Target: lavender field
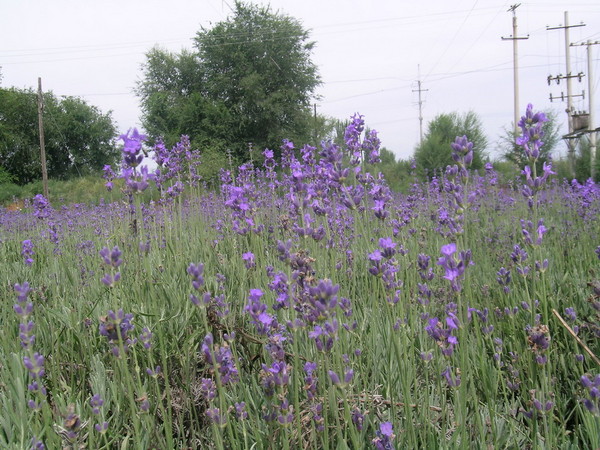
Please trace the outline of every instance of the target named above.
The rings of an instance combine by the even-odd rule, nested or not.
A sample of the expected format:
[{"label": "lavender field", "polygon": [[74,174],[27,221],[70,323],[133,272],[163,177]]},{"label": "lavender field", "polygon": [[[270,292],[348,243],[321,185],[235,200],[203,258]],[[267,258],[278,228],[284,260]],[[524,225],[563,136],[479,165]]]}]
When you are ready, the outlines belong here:
[{"label": "lavender field", "polygon": [[[285,142],[279,152],[265,150],[259,161],[221,171],[220,190],[206,190],[196,175],[203,152],[190,149],[185,139],[172,149],[154,148],[159,171],[153,173],[142,165],[142,136],[133,131],[123,136],[123,167],[104,169],[110,193],[99,204],[54,207],[38,195],[20,211],[0,210],[0,448],[215,448],[219,449],[466,448],[600,448],[600,186],[556,179],[549,163],[536,172],[543,116],[529,109],[521,122],[523,134],[518,141],[530,162],[519,180],[500,180],[490,163],[482,174],[468,170],[473,154],[467,137],[459,137],[449,150],[456,164],[426,183],[415,180],[408,194],[392,193],[377,170],[379,141],[375,132],[365,134],[363,118],[356,115],[346,131],[344,148],[325,143],[319,149]],[[161,200],[143,203],[139,193],[156,188]]]}]

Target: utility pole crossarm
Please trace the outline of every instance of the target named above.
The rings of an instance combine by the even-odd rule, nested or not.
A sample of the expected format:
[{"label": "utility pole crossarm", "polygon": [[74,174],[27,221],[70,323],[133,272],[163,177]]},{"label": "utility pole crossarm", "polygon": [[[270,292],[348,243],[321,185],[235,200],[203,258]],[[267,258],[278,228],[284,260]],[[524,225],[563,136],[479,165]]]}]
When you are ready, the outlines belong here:
[{"label": "utility pole crossarm", "polygon": [[571,43],[570,45],[571,47],[580,46],[586,46],[586,47],[590,45],[600,45],[600,41],[589,41],[587,42],[575,43]]},{"label": "utility pole crossarm", "polygon": [[546,29],[547,31],[552,30],[564,29],[571,28],[580,27],[585,26],[585,24],[581,22],[580,24],[570,25],[563,25],[565,26],[560,25],[555,27],[551,27],[547,26]]}]

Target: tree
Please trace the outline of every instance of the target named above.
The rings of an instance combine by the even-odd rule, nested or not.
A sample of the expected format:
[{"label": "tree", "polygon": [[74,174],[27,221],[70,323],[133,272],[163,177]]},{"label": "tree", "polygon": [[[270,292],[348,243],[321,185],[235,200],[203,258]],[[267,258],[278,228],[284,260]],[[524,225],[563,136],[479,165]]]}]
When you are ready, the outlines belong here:
[{"label": "tree", "polygon": [[473,144],[473,161],[470,168],[479,169],[483,167],[483,155],[487,145],[487,139],[484,134],[481,122],[476,113],[471,111],[465,114],[461,115],[456,112],[440,114],[430,122],[422,143],[417,146],[414,156],[419,170],[421,174],[426,173],[431,174],[436,170],[445,169],[446,166],[455,164],[451,156],[451,144],[458,137],[465,135]]},{"label": "tree", "polygon": [[195,145],[205,143],[231,149],[241,159],[247,159],[248,143],[253,143],[254,148],[279,148],[283,138],[308,140],[314,135],[314,125],[310,105],[315,89],[320,83],[316,67],[310,58],[314,43],[309,41],[309,34],[296,19],[279,13],[274,13],[268,8],[236,2],[233,16],[209,29],[201,28],[194,40],[195,51],[186,51],[176,54],[155,48],[148,53],[142,80],[136,88],[141,100],[144,127],[152,138],[164,137],[167,145],[173,144],[183,134],[189,135]]},{"label": "tree", "polygon": [[[579,140],[579,144],[574,166],[575,168],[575,177],[579,182],[583,183],[591,177],[591,147],[588,133],[583,138]],[[595,159],[595,177],[594,181],[600,181],[600,152],[596,152]]]},{"label": "tree", "polygon": [[[44,96],[44,132],[48,174],[52,178],[68,178],[73,175],[99,172],[105,164],[113,164],[120,156],[115,144],[116,129],[110,114],[104,114],[95,107],[76,97],[66,97],[59,99],[48,91]],[[17,184],[24,184],[39,178],[41,174],[37,104],[37,93],[31,89],[11,89],[0,89],[0,166]]]},{"label": "tree", "polygon": [[[548,120],[542,124],[542,130],[544,134],[542,140],[544,144],[540,150],[540,155],[536,163],[537,173],[541,173],[544,162],[548,162],[551,159],[552,153],[560,139],[559,129],[556,119],[556,115],[552,110],[544,112]],[[510,129],[504,128],[504,134],[500,138],[498,145],[504,159],[514,164],[521,169],[526,165],[530,164],[522,147],[516,144],[516,139],[518,136],[514,129]]]}]

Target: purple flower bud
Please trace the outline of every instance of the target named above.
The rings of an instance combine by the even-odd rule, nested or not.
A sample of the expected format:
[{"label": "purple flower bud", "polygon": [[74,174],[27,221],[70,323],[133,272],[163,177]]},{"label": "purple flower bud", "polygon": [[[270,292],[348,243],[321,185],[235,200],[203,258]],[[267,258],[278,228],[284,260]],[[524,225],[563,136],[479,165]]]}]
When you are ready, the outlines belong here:
[{"label": "purple flower bud", "polygon": [[94,427],[96,431],[102,434],[103,434],[107,431],[108,427],[108,421],[107,423],[106,421],[95,425]]},{"label": "purple flower bud", "polygon": [[100,414],[100,408],[104,405],[104,401],[101,397],[100,394],[96,394],[91,397],[90,401],[90,405],[92,408],[92,413],[96,415]]},{"label": "purple flower bud", "polygon": [[339,385],[341,382],[339,376],[333,371],[332,370],[328,370],[328,374],[330,378],[332,383],[335,385]]}]

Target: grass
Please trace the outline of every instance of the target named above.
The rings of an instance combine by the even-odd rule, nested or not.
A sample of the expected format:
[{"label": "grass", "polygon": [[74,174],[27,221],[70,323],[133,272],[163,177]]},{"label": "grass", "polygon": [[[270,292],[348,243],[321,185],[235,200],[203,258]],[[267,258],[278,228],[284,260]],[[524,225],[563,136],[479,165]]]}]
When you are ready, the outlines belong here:
[{"label": "grass", "polygon": [[[600,264],[596,249],[600,241],[600,191],[596,185],[572,186],[555,182],[537,194],[535,208],[530,209],[519,192],[495,185],[492,176],[470,178],[464,192],[474,194],[462,220],[458,218],[442,180],[413,186],[409,195],[391,194],[377,178],[364,181],[366,193],[355,209],[344,206],[349,194],[306,165],[302,184],[281,172],[275,186],[269,172],[247,168],[218,193],[189,188],[186,196],[162,203],[136,198],[132,204],[93,190],[91,180],[66,186],[63,192],[89,190],[90,200],[36,214],[33,205],[18,211],[0,210],[0,328],[0,447],[29,448],[35,438],[50,448],[85,445],[92,448],[356,448],[391,444],[398,448],[595,448],[600,446],[600,419],[582,403],[591,394],[579,379],[598,375],[600,368],[553,311],[561,315],[593,355],[600,354],[598,296],[588,284],[598,283]],[[445,264],[458,264],[460,252],[470,250],[473,262],[459,279],[461,290],[453,289],[443,265],[435,264],[450,241],[458,247]],[[14,284],[31,286],[32,315],[16,314]],[[548,230],[540,243],[524,241],[522,219],[532,221],[534,238],[539,218]],[[45,357],[43,377],[24,365],[22,357],[37,353]],[[21,253],[24,239],[34,243],[31,266]],[[497,280],[501,267],[511,272],[505,289]],[[394,244],[392,256],[376,256],[384,252],[383,237]],[[376,200],[384,198],[386,215],[375,216]],[[527,252],[527,259],[511,258],[517,244]],[[344,183],[355,193],[360,183],[350,176]],[[97,394],[104,402],[95,411],[90,401]],[[102,277],[121,277],[108,288]],[[203,264],[202,274],[189,269],[191,264]],[[33,334],[36,340],[24,347],[21,342]],[[106,247],[108,263],[98,255]],[[250,251],[253,265],[241,257]],[[31,331],[18,327],[33,322]],[[572,307],[576,318],[564,311]]]}]

